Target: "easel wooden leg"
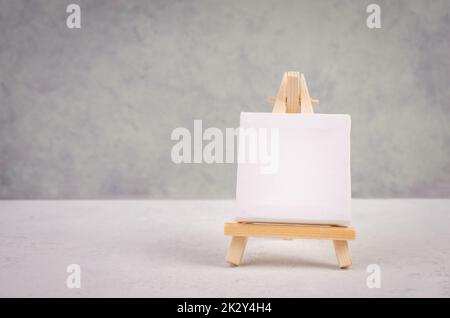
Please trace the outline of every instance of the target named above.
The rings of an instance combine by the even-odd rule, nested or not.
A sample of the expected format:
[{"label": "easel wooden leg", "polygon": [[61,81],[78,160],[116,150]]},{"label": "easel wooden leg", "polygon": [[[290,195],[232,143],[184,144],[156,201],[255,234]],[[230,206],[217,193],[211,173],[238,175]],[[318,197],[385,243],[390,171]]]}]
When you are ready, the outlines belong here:
[{"label": "easel wooden leg", "polygon": [[226,261],[233,265],[238,266],[240,265],[243,254],[244,253],[248,237],[242,236],[232,236],[232,238],[226,257]]},{"label": "easel wooden leg", "polygon": [[347,240],[333,240],[334,247],[339,265],[340,269],[345,269],[351,267],[352,263],[349,249]]}]

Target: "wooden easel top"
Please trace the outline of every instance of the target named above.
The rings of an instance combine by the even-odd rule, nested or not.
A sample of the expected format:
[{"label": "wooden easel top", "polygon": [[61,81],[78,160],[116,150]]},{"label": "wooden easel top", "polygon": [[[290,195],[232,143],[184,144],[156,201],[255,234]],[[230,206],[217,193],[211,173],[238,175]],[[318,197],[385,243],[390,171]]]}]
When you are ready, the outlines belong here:
[{"label": "wooden easel top", "polygon": [[272,96],[267,99],[275,102],[272,113],[314,113],[313,105],[319,105],[319,100],[310,98],[304,74],[298,72],[290,71],[284,73],[277,96]]}]

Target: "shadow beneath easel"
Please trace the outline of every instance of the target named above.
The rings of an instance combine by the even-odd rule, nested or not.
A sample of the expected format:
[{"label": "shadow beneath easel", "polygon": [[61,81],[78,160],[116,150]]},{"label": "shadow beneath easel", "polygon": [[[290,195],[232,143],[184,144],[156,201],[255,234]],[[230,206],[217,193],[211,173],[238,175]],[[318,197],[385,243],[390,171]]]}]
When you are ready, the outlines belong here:
[{"label": "shadow beneath easel", "polygon": [[284,267],[293,268],[293,267],[298,268],[320,268],[330,270],[330,269],[339,270],[336,264],[326,263],[319,260],[304,259],[297,257],[293,258],[292,256],[288,257],[280,257],[280,254],[275,257],[266,256],[262,257],[255,257],[250,256],[249,259],[245,260],[240,266],[249,266],[257,268],[266,267],[273,267],[280,268]]},{"label": "shadow beneath easel", "polygon": [[286,269],[299,268],[297,269],[311,268],[333,270],[340,270],[338,266],[334,263],[329,263],[320,260],[308,259],[297,256],[288,255],[284,256],[277,253],[273,255],[269,253],[262,255],[253,254],[249,250],[243,260],[240,266],[234,266],[226,262],[225,257],[228,241],[222,239],[222,237],[215,238],[212,234],[210,239],[206,245],[204,240],[194,240],[190,242],[194,244],[186,244],[186,242],[177,238],[167,239],[162,242],[148,242],[146,245],[146,250],[151,249],[149,254],[156,255],[158,260],[171,265],[202,266],[227,269],[252,268],[263,268]]},{"label": "shadow beneath easel", "polygon": [[[197,231],[197,236],[186,235],[184,238],[175,236],[162,240],[145,242],[145,254],[150,255],[159,262],[167,264],[167,266],[203,266],[219,268],[227,268],[231,266],[225,261],[225,256],[228,244],[228,238],[209,231],[199,236]],[[209,240],[205,240],[199,237],[209,237]]]}]

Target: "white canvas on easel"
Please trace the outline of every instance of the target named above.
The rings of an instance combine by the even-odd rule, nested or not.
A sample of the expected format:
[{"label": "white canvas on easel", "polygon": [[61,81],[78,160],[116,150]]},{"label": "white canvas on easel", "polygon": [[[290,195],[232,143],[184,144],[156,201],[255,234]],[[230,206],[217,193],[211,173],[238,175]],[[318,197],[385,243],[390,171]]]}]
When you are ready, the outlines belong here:
[{"label": "white canvas on easel", "polygon": [[[278,145],[277,170],[272,173],[264,173],[262,162],[242,162],[238,164],[236,197],[237,203],[237,211],[236,220],[248,222],[270,222],[335,225],[346,226],[350,225],[351,219],[350,143],[350,115],[263,113],[241,113],[241,132],[252,128],[258,131],[262,128],[270,131],[275,128],[278,133]],[[239,153],[248,151],[248,147],[258,147],[249,143],[255,140],[239,144]]]}]

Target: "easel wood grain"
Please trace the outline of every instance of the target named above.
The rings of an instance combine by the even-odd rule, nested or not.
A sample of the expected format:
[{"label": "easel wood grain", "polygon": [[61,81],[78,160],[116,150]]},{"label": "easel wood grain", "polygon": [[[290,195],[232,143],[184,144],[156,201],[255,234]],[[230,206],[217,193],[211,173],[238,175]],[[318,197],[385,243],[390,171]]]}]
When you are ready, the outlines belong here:
[{"label": "easel wood grain", "polygon": [[344,227],[320,225],[287,224],[285,223],[254,223],[232,222],[226,222],[224,228],[224,234],[235,237],[236,236],[274,237],[283,238],[291,238],[289,239],[300,238],[324,239],[331,240],[354,240],[356,236],[355,230],[351,227]]},{"label": "easel wood grain", "polygon": [[[258,223],[236,222],[226,222],[224,228],[224,234],[232,237],[226,258],[229,263],[236,266],[240,265],[245,249],[247,243],[248,237],[275,237],[287,239],[305,238],[306,239],[320,239],[333,240],[334,247],[338,263],[341,269],[345,269],[351,267],[352,263],[348,244],[348,240],[356,240],[356,230],[352,227],[342,227],[322,225],[289,224],[283,223]],[[285,72],[280,85],[277,96],[268,98],[275,101],[272,113],[314,113],[313,105],[319,104],[319,100],[310,98],[308,89],[304,75],[297,72]]]},{"label": "easel wood grain", "polygon": [[351,267],[352,263],[351,259],[347,240],[333,240],[333,243],[335,251],[339,266],[341,269],[345,269]]},{"label": "easel wood grain", "polygon": [[240,265],[243,254],[244,253],[248,238],[247,236],[240,236],[237,235],[233,236],[227,253],[226,260],[231,264],[236,266]]}]

